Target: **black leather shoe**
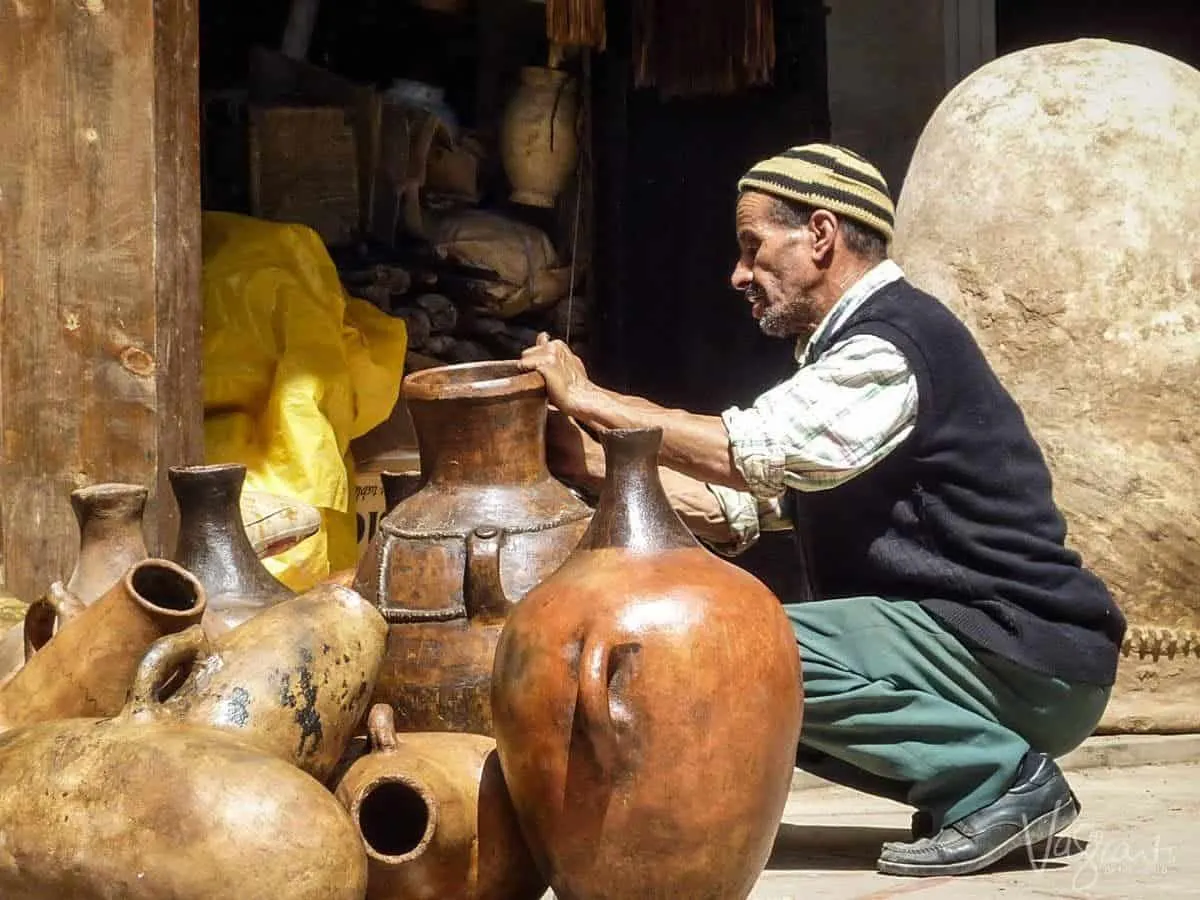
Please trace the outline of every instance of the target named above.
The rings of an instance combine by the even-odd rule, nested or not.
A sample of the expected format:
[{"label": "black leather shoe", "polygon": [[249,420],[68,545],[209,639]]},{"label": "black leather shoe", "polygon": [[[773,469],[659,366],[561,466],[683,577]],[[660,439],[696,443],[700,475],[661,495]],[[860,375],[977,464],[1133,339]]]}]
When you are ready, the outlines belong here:
[{"label": "black leather shoe", "polygon": [[1029,752],[1024,758],[1012,787],[992,804],[942,828],[937,834],[908,843],[890,842],[884,844],[877,865],[878,871],[885,874],[919,877],[970,874],[986,868],[1016,850],[1035,847],[1065,829],[1077,818],[1080,808],[1061,771],[1052,759],[1040,753]]}]

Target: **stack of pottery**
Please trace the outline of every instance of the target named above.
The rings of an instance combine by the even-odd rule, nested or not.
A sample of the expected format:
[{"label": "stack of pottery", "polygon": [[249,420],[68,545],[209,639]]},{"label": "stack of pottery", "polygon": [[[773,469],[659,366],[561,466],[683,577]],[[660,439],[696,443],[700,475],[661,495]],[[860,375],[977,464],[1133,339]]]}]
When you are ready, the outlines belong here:
[{"label": "stack of pottery", "polygon": [[[330,585],[285,602],[211,643],[198,623],[205,606],[204,590],[197,580],[169,562],[143,562],[124,580],[126,594],[138,587],[193,604],[176,619],[195,623],[154,643],[131,677],[128,702],[113,718],[68,718],[19,727],[0,736],[0,840],[17,866],[0,865],[0,896],[14,900],[129,898],[219,898],[283,896],[316,900],[361,900],[366,890],[366,860],[361,839],[344,809],[318,779],[330,772],[364,711],[387,631],[377,612],[350,590]],[[77,659],[117,633],[98,616],[85,635],[78,623],[109,602],[107,597],[62,629],[0,693],[6,715],[18,681],[45,666],[66,638],[86,647]],[[90,701],[100,673],[59,660]],[[23,709],[37,711],[37,705],[23,696]],[[79,715],[78,701],[65,715]]]},{"label": "stack of pottery", "polygon": [[[347,587],[323,586],[299,596],[283,593],[257,572],[237,506],[242,466],[172,470],[181,509],[180,556],[195,568],[146,556],[140,528],[145,488],[111,484],[76,492],[71,498],[80,521],[81,549],[75,573],[30,607],[25,626],[30,658],[0,686],[0,842],[13,866],[0,862],[0,897],[10,900],[133,898],[230,898],[283,896],[316,900],[361,900],[366,891],[366,852],[350,816],[325,785],[366,713],[386,641],[386,624],[375,609]],[[232,613],[210,629],[211,599],[207,579]],[[98,595],[95,584],[115,581]]]},{"label": "stack of pottery", "polygon": [[[51,590],[29,617],[30,658],[0,689],[0,894],[5,900],[213,900],[284,897],[299,900],[539,900],[549,883],[560,898],[700,897],[745,899],[765,863],[787,795],[801,721],[800,658],[778,600],[758,580],[700,547],[671,508],[657,475],[658,429],[605,433],[606,483],[594,512],[549,475],[544,462],[545,383],[511,362],[429,369],[408,377],[406,391],[421,446],[422,480],[386,517],[351,588],[329,582],[296,596],[266,575],[248,543],[238,512],[242,467],[186,467],[170,472],[182,515],[176,562],[144,557],[138,532],[111,587],[93,598],[76,578]],[[79,570],[101,571],[105,557],[81,548]]]}]

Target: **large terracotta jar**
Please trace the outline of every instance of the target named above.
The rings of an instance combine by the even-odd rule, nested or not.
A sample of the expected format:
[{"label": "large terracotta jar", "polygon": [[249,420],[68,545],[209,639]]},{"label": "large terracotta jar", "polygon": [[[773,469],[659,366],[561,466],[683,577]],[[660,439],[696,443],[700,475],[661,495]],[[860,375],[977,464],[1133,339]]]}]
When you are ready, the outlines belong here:
[{"label": "large terracotta jar", "polygon": [[368,857],[368,900],[539,900],[547,886],[525,847],[499,765],[493,739],[479,735],[443,733],[396,734],[392,709],[381,703],[372,709],[368,727],[374,751],[351,766],[335,790],[359,829]]},{"label": "large terracotta jar", "polygon": [[801,724],[802,697],[798,648],[778,600],[759,580],[700,547],[668,504],[656,471],[661,430],[613,431],[604,436],[608,474],[591,527],[567,563],[525,597],[510,614],[497,650],[493,689],[496,738],[503,771],[531,851],[560,900],[625,900],[632,897],[686,897],[692,900],[739,900],[750,892],[769,855],[789,789]]},{"label": "large terracotta jar", "polygon": [[366,886],[366,860],[359,837],[345,810],[321,784],[298,769],[224,733],[172,723],[145,724],[124,713],[113,719],[72,719],[18,728],[0,737],[0,896],[7,900],[229,900],[362,900]]},{"label": "large terracotta jar", "polygon": [[578,151],[576,128],[579,110],[578,87],[566,72],[549,68],[529,66],[521,68],[519,85],[507,103],[500,129],[501,159],[512,189],[510,199],[519,204],[547,208],[554,206],[558,195],[575,169]]},{"label": "large terracotta jar", "polygon": [[490,735],[492,727],[489,693],[495,646],[505,619],[514,602],[564,561],[586,529],[592,511],[549,474],[543,457],[547,408],[544,379],[535,372],[521,372],[515,362],[484,362],[432,368],[407,375],[403,388],[418,438],[423,485],[385,516],[356,574],[355,588],[379,607],[390,626],[387,655],[380,674],[374,700],[395,706],[400,731],[463,731]]},{"label": "large terracotta jar", "polygon": [[263,566],[245,530],[240,504],[246,469],[241,463],[176,467],[168,469],[168,477],[179,509],[180,523],[174,561],[191,571],[204,585],[208,595],[209,611],[204,624],[210,635],[215,636],[239,626],[263,610],[296,594],[279,581]]},{"label": "large terracotta jar", "polygon": [[323,781],[332,773],[367,711],[386,640],[387,626],[378,612],[351,589],[334,585],[323,585],[267,609],[242,626],[213,639],[199,626],[156,641],[141,661],[130,690],[132,710],[141,720],[209,727],[229,732],[269,755],[278,756]]},{"label": "large terracotta jar", "polygon": [[[60,718],[110,716],[121,710],[140,662],[155,640],[199,624],[206,607],[203,587],[189,572],[166,560],[149,559],[135,564],[106,594],[91,605],[77,608],[52,637],[48,633],[35,638],[41,649],[0,688],[0,731],[17,726]],[[31,606],[30,615],[48,626],[54,619],[38,615],[38,607],[79,603],[56,584],[48,595]]]}]

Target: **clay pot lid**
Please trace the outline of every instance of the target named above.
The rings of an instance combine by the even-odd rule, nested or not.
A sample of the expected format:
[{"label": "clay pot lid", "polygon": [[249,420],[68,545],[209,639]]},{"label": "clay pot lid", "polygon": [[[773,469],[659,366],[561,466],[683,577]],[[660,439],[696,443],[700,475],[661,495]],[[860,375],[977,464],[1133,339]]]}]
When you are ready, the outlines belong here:
[{"label": "clay pot lid", "polygon": [[406,400],[458,400],[509,397],[520,394],[545,394],[544,378],[537,371],[523,371],[514,360],[503,360],[466,363],[442,366],[412,372],[403,379],[403,394]]}]

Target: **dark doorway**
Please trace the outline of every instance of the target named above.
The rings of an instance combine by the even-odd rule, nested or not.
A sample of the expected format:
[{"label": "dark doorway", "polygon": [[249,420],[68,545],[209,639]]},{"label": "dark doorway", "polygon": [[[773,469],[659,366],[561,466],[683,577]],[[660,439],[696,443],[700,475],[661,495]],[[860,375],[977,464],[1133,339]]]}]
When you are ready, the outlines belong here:
[{"label": "dark doorway", "polygon": [[1140,0],[1134,4],[1126,0],[1064,0],[1048,3],[1043,0],[997,0],[997,53],[1002,54],[1039,44],[1066,41],[1084,37],[1095,37],[1137,44],[1169,55],[1194,66],[1200,66],[1200,6],[1192,0]]}]

